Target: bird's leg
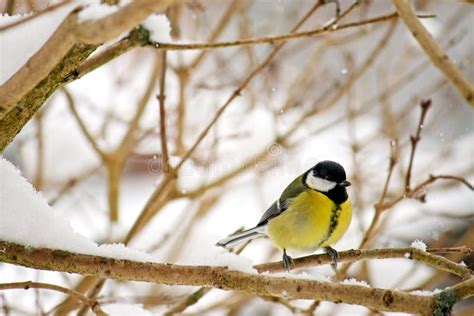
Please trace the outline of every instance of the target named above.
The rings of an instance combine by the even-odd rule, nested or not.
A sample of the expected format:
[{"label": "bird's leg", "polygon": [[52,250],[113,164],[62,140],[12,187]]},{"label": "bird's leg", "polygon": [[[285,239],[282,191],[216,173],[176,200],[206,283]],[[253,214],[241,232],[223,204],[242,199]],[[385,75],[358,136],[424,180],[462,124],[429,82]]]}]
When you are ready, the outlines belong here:
[{"label": "bird's leg", "polygon": [[287,249],[283,249],[283,260],[282,258],[284,268],[288,271],[290,271],[291,267],[292,264],[293,266],[293,259],[289,256],[287,255],[286,250]]},{"label": "bird's leg", "polygon": [[332,268],[335,270],[337,269],[337,262],[339,258],[339,253],[333,248],[329,246],[328,246],[324,248],[324,249],[331,259],[332,259],[333,263],[331,263]]}]

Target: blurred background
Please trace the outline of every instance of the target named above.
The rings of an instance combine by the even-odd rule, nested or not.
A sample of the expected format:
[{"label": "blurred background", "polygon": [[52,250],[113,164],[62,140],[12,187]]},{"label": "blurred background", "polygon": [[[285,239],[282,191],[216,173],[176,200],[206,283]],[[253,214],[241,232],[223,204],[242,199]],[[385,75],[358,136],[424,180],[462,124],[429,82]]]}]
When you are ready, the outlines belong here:
[{"label": "blurred background", "polygon": [[[411,186],[415,187],[433,175],[455,175],[474,182],[474,111],[439,71],[433,66],[405,26],[395,18],[380,23],[334,31],[318,36],[287,41],[281,51],[252,80],[231,103],[201,143],[179,170],[177,181],[166,193],[153,215],[131,241],[130,246],[146,251],[165,262],[189,264],[211,264],[223,250],[214,247],[215,242],[240,228],[253,226],[291,180],[321,160],[335,160],[344,166],[352,183],[349,193],[354,205],[354,217],[348,232],[334,248],[341,250],[359,247],[374,217],[374,205],[381,199],[391,160],[396,161],[385,198],[388,203],[403,195],[411,148],[409,135],[415,135],[420,117],[421,99],[431,99],[432,105],[426,115],[413,163]],[[145,47],[134,49],[57,91],[8,147],[4,153],[48,200],[55,210],[67,217],[76,231],[100,243],[122,241],[167,170],[163,168],[158,97],[163,57],[163,51]],[[167,142],[171,167],[175,166],[194,144],[201,132],[242,81],[278,44],[260,44],[217,49],[167,52],[165,98]],[[474,203],[472,191],[458,181],[438,180],[396,203],[381,214],[376,230],[364,244],[365,248],[404,247],[421,238],[429,247],[474,246]],[[289,33],[291,29],[314,5],[316,1],[266,0],[193,0],[174,5],[166,13],[171,23],[173,41],[178,43],[223,41]],[[470,81],[474,81],[474,6],[466,1],[414,1],[417,12],[437,16],[421,21]],[[293,313],[325,315],[366,315],[374,312],[361,307],[299,300],[286,302],[212,289],[195,304],[186,309],[182,314],[229,315],[289,315]],[[373,287],[434,290],[454,284],[457,279],[409,259],[361,262],[351,265],[345,276],[367,281]],[[109,281],[99,295],[101,304],[120,303],[141,304],[154,314],[162,314],[197,288]],[[10,314],[41,314],[49,312],[65,299],[61,294],[31,290],[24,293],[5,291],[0,294],[0,306]],[[0,264],[1,282],[28,279],[59,284],[73,288],[81,280],[80,276],[31,270]],[[361,1],[338,24],[343,24],[388,14],[395,11],[390,1]],[[280,259],[281,254],[265,238],[249,244],[240,254],[256,264]],[[5,1],[0,2],[0,12],[11,15],[45,9],[50,1]],[[336,3],[320,6],[300,30],[320,29],[336,17]],[[457,306],[456,315],[473,315],[473,299]],[[449,258],[473,267],[473,257],[450,253]],[[325,266],[306,270],[311,275],[333,275],[331,268]],[[339,0],[342,13],[352,5],[353,1]]]}]

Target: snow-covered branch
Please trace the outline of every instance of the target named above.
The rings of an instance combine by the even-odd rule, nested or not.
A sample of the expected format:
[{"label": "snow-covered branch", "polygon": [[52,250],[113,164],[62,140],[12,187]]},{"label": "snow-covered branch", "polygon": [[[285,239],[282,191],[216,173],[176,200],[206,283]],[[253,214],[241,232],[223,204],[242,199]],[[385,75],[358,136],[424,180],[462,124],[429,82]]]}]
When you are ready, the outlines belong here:
[{"label": "snow-covered branch", "polygon": [[474,294],[474,278],[469,279],[453,287],[445,289],[439,293],[424,296],[393,290],[374,288],[365,286],[294,278],[290,276],[279,276],[261,275],[231,270],[225,267],[215,266],[189,266],[144,262],[80,254],[66,251],[43,248],[29,247],[0,240],[0,261],[37,269],[67,272],[126,281],[134,281],[151,282],[172,285],[187,285],[211,287],[227,290],[238,291],[265,296],[280,297],[296,299],[311,299],[362,305],[377,310],[431,315],[437,312],[440,306],[452,308],[455,303]]},{"label": "snow-covered branch", "polygon": [[153,1],[147,0],[136,0],[113,13],[98,19],[86,20],[87,16],[80,18],[81,8],[74,9],[60,25],[54,33],[28,61],[25,65],[21,68],[0,87],[0,153],[5,147],[37,111],[46,100],[59,86],[68,81],[67,77],[94,51],[97,46],[125,32],[129,31],[140,23],[150,14],[164,9],[176,1],[172,0]]}]

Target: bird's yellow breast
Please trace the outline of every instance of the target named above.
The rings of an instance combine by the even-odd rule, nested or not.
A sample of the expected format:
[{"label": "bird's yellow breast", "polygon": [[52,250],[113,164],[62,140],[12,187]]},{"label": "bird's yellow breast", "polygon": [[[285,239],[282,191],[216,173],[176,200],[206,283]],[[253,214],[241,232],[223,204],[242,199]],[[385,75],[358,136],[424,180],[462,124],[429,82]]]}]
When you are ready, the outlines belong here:
[{"label": "bird's yellow breast", "polygon": [[268,235],[275,245],[281,249],[289,248],[291,249],[312,251],[335,243],[340,239],[347,229],[350,223],[352,214],[352,208],[349,200],[338,206],[324,194],[311,190],[307,190],[291,200],[289,208],[268,222],[267,231]]}]

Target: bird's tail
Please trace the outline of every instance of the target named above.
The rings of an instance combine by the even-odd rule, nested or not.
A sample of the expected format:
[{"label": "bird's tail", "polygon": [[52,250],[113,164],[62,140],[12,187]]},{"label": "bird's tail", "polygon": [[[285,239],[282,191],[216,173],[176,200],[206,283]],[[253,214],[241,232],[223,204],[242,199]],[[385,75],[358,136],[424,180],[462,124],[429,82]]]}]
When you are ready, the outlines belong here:
[{"label": "bird's tail", "polygon": [[245,241],[254,239],[258,237],[266,236],[265,232],[265,228],[261,226],[258,226],[253,228],[239,232],[229,236],[228,237],[221,240],[216,243],[216,246],[220,246],[225,248],[229,248],[240,243]]}]

